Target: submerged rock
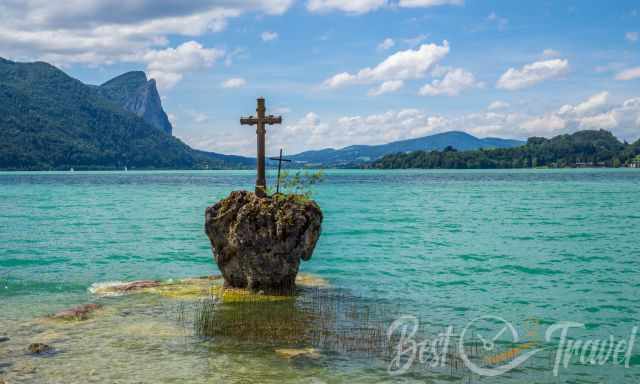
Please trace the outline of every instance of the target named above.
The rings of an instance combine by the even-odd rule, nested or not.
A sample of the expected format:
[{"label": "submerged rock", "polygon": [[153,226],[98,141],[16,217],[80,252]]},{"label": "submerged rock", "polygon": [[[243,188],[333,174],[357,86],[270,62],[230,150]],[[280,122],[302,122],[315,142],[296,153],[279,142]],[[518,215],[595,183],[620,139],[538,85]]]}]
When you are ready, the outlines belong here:
[{"label": "submerged rock", "polygon": [[146,289],[158,287],[162,284],[160,281],[152,280],[138,280],[140,281],[124,282],[115,282],[95,283],[88,289],[92,293],[101,296],[118,296],[122,295],[146,290]]},{"label": "submerged rock", "polygon": [[55,314],[50,316],[52,319],[61,320],[84,320],[88,319],[89,315],[102,307],[101,305],[92,303],[79,306],[74,308],[61,311]]},{"label": "submerged rock", "polygon": [[277,355],[283,358],[288,359],[294,359],[302,357],[314,359],[319,359],[321,356],[318,350],[314,348],[283,348],[281,349],[276,349],[275,351]]},{"label": "submerged rock", "polygon": [[43,343],[33,343],[28,346],[28,352],[32,354],[39,355],[50,353],[53,349],[48,345]]},{"label": "submerged rock", "polygon": [[278,292],[290,292],[295,286],[300,260],[309,261],[320,235],[323,216],[319,206],[313,201],[297,196],[282,196],[261,198],[250,192],[244,191],[234,191],[226,198],[205,210],[205,230],[211,242],[215,260],[222,273],[227,287],[240,288],[247,288],[253,291]]},{"label": "submerged rock", "polygon": [[[224,302],[252,302],[279,301],[289,299],[283,296],[262,294],[247,290],[223,286],[223,276],[216,275],[196,278],[189,278],[166,281],[144,287],[138,284],[135,290],[126,290],[122,288],[138,282],[129,283],[125,282],[95,283],[88,290],[93,294],[100,297],[120,296],[128,294],[153,294],[173,299],[183,300],[191,300],[207,298],[213,296]],[[300,273],[296,278],[296,285],[308,288],[324,288],[329,287],[329,282],[321,277]],[[120,313],[125,316],[131,312]]]}]

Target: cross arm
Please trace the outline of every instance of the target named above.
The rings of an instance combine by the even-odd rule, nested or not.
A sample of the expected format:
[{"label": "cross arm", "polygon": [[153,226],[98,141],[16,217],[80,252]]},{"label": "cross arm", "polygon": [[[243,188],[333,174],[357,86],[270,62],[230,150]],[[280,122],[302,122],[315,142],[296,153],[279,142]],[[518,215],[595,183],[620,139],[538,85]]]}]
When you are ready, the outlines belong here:
[{"label": "cross arm", "polygon": [[245,118],[241,118],[240,121],[241,125],[255,125],[259,123],[258,119],[252,116]]},{"label": "cross arm", "polygon": [[270,125],[277,124],[282,124],[282,117],[280,116],[276,116],[270,115],[266,117],[264,121],[265,123]]}]

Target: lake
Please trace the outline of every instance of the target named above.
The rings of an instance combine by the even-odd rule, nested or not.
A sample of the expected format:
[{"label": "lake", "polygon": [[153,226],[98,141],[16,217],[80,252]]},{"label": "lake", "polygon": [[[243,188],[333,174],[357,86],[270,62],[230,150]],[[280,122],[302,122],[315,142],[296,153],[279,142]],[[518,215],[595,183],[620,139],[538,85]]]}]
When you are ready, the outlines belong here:
[{"label": "lake", "polygon": [[[572,361],[554,374],[553,369],[561,339],[545,340],[545,330],[565,320],[585,325],[570,329],[569,340],[627,340],[630,345],[640,310],[640,171],[631,169],[559,170],[396,171],[326,170],[325,181],[314,188],[314,196],[324,212],[323,233],[311,260],[301,265],[301,271],[327,280],[333,289],[342,291],[368,305],[380,303],[389,319],[415,315],[428,336],[450,327],[457,336],[478,318],[485,323],[475,331],[486,336],[501,330],[486,324],[503,320],[514,326],[521,338],[536,342],[525,349],[543,349],[519,367],[491,379],[460,367],[428,368],[418,361],[404,374],[391,376],[386,363],[330,350],[314,361],[292,361],[276,356],[270,348],[223,344],[194,335],[189,327],[181,327],[175,316],[185,302],[141,295],[97,299],[88,289],[97,283],[143,279],[174,279],[218,274],[204,228],[204,209],[236,189],[252,189],[255,175],[247,171],[155,172],[60,172],[0,173],[0,334],[11,339],[0,344],[0,377],[11,383],[318,383],[439,382],[636,383],[640,378],[640,353],[636,347],[628,351],[629,368],[611,363],[591,365]],[[52,325],[42,319],[44,315],[96,300],[105,306],[105,315],[71,325]],[[47,340],[60,352],[45,357],[25,355],[28,343]],[[504,364],[501,358],[488,364],[495,368]]]}]

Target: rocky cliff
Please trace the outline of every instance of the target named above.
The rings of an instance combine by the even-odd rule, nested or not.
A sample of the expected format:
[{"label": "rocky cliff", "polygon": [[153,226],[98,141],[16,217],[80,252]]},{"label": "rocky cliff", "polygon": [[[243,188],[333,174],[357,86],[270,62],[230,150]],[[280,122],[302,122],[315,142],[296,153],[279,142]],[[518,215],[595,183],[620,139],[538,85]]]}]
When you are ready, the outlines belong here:
[{"label": "rocky cliff", "polygon": [[121,75],[101,85],[99,89],[104,96],[116,102],[126,110],[131,112],[142,118],[151,125],[170,135],[172,134],[172,126],[165,112],[162,107],[161,100],[154,79],[148,80],[145,73],[141,71],[132,71]]},{"label": "rocky cliff", "polygon": [[308,261],[311,257],[320,235],[323,216],[319,206],[313,201],[303,199],[298,196],[284,196],[260,198],[250,191],[234,191],[226,198],[205,210],[205,230],[211,242],[215,260],[225,280],[225,286],[274,293],[290,293],[295,286],[295,281],[301,260]]}]

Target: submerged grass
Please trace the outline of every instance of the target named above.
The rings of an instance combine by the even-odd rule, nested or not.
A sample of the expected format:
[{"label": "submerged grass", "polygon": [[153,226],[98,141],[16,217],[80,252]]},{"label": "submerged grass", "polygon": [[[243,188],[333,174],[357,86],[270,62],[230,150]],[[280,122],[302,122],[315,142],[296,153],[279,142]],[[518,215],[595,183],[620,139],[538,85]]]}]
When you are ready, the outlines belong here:
[{"label": "submerged grass", "polygon": [[385,355],[389,350],[385,327],[387,318],[384,310],[375,304],[365,303],[359,298],[332,289],[316,288],[304,288],[289,296],[261,295],[232,291],[231,300],[224,294],[211,296],[198,302],[195,306],[193,325],[198,336],[216,339],[230,339],[236,342],[243,342],[280,348],[307,348],[311,347],[335,352],[362,353],[369,355]]}]

